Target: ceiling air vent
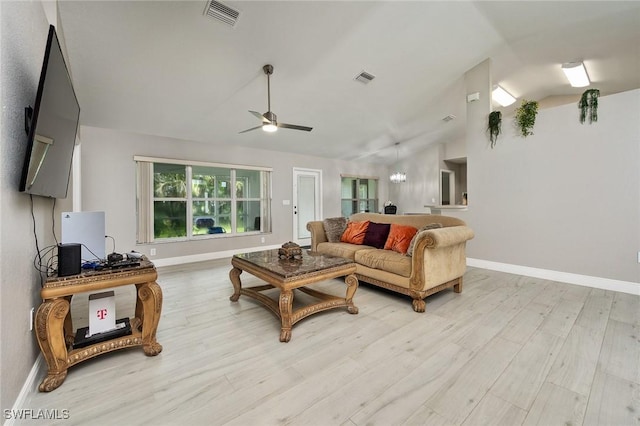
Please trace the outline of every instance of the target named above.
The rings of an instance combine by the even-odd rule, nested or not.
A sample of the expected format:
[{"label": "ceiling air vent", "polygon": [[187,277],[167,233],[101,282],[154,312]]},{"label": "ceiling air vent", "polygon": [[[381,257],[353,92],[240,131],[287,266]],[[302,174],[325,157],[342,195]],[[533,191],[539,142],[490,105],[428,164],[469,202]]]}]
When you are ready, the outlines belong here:
[{"label": "ceiling air vent", "polygon": [[205,9],[205,14],[209,17],[213,18],[222,22],[230,26],[235,27],[240,14],[240,12],[216,0],[208,1],[206,11]]},{"label": "ceiling air vent", "polygon": [[362,72],[355,76],[354,79],[364,84],[367,84],[372,81],[375,77],[374,75],[369,73],[365,71],[362,71]]},{"label": "ceiling air vent", "polygon": [[446,116],[442,119],[442,121],[447,122],[454,120],[456,117],[457,116],[451,114]]}]

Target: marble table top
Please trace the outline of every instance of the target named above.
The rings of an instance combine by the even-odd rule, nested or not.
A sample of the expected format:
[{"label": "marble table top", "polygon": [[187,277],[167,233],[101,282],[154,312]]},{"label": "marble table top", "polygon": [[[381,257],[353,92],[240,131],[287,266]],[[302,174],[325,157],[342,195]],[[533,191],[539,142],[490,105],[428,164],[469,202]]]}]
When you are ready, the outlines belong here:
[{"label": "marble table top", "polygon": [[268,250],[248,253],[236,254],[233,258],[241,259],[285,278],[293,277],[313,272],[320,271],[340,266],[352,264],[352,260],[345,258],[327,255],[307,250],[302,250],[302,259],[280,259],[278,253],[278,249]]}]

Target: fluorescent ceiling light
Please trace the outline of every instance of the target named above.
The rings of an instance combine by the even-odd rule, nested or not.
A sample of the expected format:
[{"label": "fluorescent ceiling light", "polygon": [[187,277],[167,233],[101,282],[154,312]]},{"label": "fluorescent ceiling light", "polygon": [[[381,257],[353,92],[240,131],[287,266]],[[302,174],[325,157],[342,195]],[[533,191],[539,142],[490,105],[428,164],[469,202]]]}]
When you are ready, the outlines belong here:
[{"label": "fluorescent ceiling light", "polygon": [[262,129],[263,131],[268,132],[273,132],[277,131],[277,126],[273,124],[263,124]]},{"label": "fluorescent ceiling light", "polygon": [[584,87],[590,85],[590,81],[583,63],[581,62],[570,62],[562,65],[562,69],[570,83],[572,87]]},{"label": "fluorescent ceiling light", "polygon": [[492,99],[499,104],[504,107],[508,106],[512,104],[516,101],[516,98],[514,97],[499,85],[492,91]]}]

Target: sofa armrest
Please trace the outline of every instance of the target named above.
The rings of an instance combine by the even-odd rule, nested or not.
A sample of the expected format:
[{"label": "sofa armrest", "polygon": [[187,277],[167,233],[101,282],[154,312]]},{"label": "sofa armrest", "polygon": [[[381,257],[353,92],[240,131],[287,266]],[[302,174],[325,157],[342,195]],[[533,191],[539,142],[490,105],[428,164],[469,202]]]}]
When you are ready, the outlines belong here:
[{"label": "sofa armrest", "polygon": [[415,244],[412,259],[412,271],[410,279],[410,288],[416,291],[424,291],[446,283],[463,275],[466,268],[466,259],[465,250],[466,242],[474,237],[472,229],[467,226],[454,226],[422,231],[418,234]]},{"label": "sofa armrest", "polygon": [[317,251],[317,244],[328,241],[324,228],[323,221],[312,221],[308,222],[306,227],[309,232],[310,230],[311,236],[311,251]]},{"label": "sofa armrest", "polygon": [[421,231],[418,235],[415,245],[415,250],[424,249],[434,249],[446,247],[466,242],[474,237],[474,233],[472,229],[467,226],[454,226],[450,227],[447,227]]}]

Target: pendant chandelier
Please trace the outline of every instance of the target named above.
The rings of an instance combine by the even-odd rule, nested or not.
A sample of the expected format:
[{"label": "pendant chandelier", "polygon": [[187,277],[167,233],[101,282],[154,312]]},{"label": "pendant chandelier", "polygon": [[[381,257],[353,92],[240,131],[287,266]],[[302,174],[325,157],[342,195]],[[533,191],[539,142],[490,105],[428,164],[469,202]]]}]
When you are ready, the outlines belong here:
[{"label": "pendant chandelier", "polygon": [[[406,173],[404,172],[396,171],[390,175],[390,181],[393,183],[399,183],[406,182]],[[396,142],[396,162],[400,161],[399,160],[398,146],[399,144],[400,143]]]}]

